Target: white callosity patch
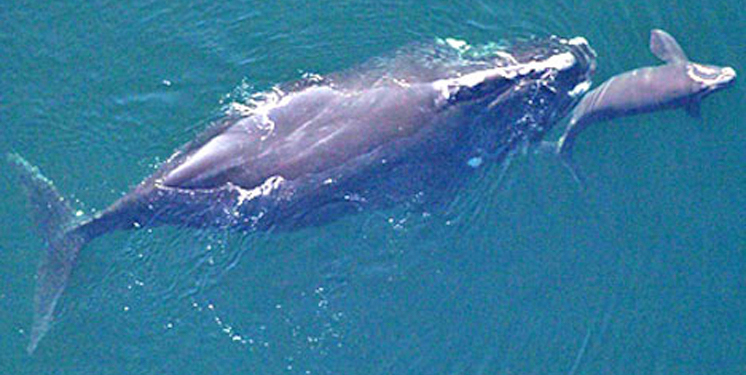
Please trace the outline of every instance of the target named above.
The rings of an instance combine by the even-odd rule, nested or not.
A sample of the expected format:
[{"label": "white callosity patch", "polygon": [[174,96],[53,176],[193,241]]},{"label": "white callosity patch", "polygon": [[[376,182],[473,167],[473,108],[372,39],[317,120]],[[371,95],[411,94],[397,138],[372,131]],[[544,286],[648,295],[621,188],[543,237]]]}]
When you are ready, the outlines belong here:
[{"label": "white callosity patch", "polygon": [[[586,93],[590,88],[593,83],[589,80],[578,83],[568,94],[572,97],[577,97],[582,95]],[[578,46],[589,46],[588,40],[583,37],[575,37],[570,39],[561,39],[560,42],[567,45]]]},{"label": "white callosity patch", "polygon": [[[694,81],[700,83],[705,87],[716,86],[729,82],[735,78],[736,74],[735,70],[729,67],[726,67],[718,69],[695,63],[689,63],[686,70],[688,77]],[[710,76],[713,78],[706,78]]]},{"label": "white callosity patch", "polygon": [[575,37],[568,40],[565,39],[561,39],[560,42],[564,44],[576,46],[588,45],[589,44],[587,40],[583,37]]},{"label": "white callosity patch", "polygon": [[588,91],[591,86],[591,82],[589,81],[583,81],[576,85],[572,90],[568,92],[568,95],[575,97],[585,94]]},{"label": "white callosity patch", "polygon": [[432,83],[434,89],[440,92],[444,99],[449,99],[452,94],[461,88],[471,88],[488,80],[501,78],[508,79],[512,79],[519,76],[523,76],[540,71],[546,71],[552,69],[558,71],[569,69],[577,62],[572,53],[567,52],[551,56],[544,60],[534,61],[502,67],[498,67],[475,72],[464,75],[460,77],[439,80]]},{"label": "white callosity patch", "polygon": [[444,41],[447,45],[459,51],[465,51],[472,47],[465,41],[452,38],[446,38]]}]

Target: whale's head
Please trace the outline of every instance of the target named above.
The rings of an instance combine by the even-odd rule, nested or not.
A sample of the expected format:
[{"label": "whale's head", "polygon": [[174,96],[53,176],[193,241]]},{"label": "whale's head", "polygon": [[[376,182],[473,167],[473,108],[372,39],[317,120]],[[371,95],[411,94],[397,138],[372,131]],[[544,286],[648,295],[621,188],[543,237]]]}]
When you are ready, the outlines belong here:
[{"label": "whale's head", "polygon": [[520,95],[529,86],[542,86],[555,93],[578,96],[587,90],[596,67],[596,53],[582,36],[570,39],[551,37],[550,38],[519,41],[509,45],[490,46],[478,49],[474,47],[471,55],[464,54],[461,64],[450,76],[437,81],[433,84],[441,90],[451,104],[487,104],[489,108],[493,108],[510,93],[514,96]]},{"label": "whale's head", "polygon": [[673,67],[678,71],[685,71],[685,79],[690,91],[686,94],[696,97],[703,97],[711,93],[719,91],[732,85],[735,81],[736,73],[733,68],[697,63],[690,60],[674,37],[662,30],[658,29],[652,29],[650,35],[650,49],[653,54]]},{"label": "whale's head", "polygon": [[700,95],[705,95],[722,90],[733,85],[737,75],[735,70],[730,67],[723,67],[690,62],[686,64],[686,73],[688,77],[693,83],[699,87]]},{"label": "whale's head", "polygon": [[563,117],[589,88],[596,64],[596,54],[583,37],[569,39],[550,37],[520,41],[491,50],[474,60],[467,60],[459,74],[434,82],[448,106],[464,109],[470,122],[473,134],[470,138],[474,148],[494,152],[514,148],[516,144],[537,142]]}]

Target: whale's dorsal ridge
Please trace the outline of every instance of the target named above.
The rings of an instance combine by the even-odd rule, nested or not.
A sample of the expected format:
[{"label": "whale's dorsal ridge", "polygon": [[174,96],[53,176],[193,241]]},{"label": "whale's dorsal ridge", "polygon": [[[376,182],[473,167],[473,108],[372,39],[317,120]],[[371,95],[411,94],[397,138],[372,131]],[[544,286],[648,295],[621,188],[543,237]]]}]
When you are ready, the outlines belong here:
[{"label": "whale's dorsal ridge", "polygon": [[650,50],[655,56],[668,63],[678,63],[687,62],[688,59],[677,41],[668,33],[660,29],[652,29],[650,36]]}]

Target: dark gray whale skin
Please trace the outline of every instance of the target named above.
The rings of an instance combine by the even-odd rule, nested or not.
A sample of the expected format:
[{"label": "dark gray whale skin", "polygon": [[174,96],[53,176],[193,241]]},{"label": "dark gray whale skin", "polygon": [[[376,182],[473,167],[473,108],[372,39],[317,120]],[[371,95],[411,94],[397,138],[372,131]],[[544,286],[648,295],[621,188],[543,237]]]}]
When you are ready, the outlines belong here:
[{"label": "dark gray whale skin", "polygon": [[264,101],[245,111],[227,115],[192,142],[181,148],[145,180],[105,210],[88,217],[73,209],[47,178],[17,154],[8,155],[29,195],[31,214],[48,246],[38,271],[32,331],[28,351],[33,352],[53,321],[55,306],[65,287],[80,249],[88,242],[110,231],[164,225],[230,228],[242,230],[292,229],[309,225],[319,225],[367,207],[387,207],[418,196],[425,202],[438,203],[451,195],[484,159],[500,162],[520,145],[538,142],[559,118],[565,115],[578,99],[578,87],[587,87],[595,65],[595,54],[583,38],[565,39],[552,37],[522,41],[500,47],[469,49],[451,40],[441,41],[429,47],[417,46],[400,51],[392,57],[374,60],[356,69],[326,77],[311,76],[266,93]]},{"label": "dark gray whale skin", "polygon": [[689,61],[682,49],[672,36],[660,29],[653,29],[650,35],[650,48],[652,53],[666,63],[665,65],[641,68],[614,76],[584,96],[573,112],[570,122],[557,144],[557,151],[574,170],[570,160],[572,148],[578,135],[592,124],[620,117],[682,107],[691,115],[699,117],[700,102],[705,97],[732,85],[737,74],[733,68],[700,64]]}]

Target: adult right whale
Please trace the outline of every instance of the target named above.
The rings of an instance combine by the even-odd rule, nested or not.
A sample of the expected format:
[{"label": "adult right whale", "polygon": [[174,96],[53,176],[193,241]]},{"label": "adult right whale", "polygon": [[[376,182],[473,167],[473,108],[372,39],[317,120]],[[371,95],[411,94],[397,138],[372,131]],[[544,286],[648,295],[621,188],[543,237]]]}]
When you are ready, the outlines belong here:
[{"label": "adult right whale", "polygon": [[450,39],[401,49],[391,58],[379,58],[346,72],[324,76],[311,75],[297,82],[278,86],[256,98],[255,104],[221,118],[197,139],[181,148],[147,178],[107,208],[90,215],[75,209],[37,169],[16,153],[8,156],[29,196],[29,212],[47,246],[37,273],[33,321],[27,350],[32,353],[53,323],[55,308],[71,274],[79,252],[87,243],[108,232],[166,225],[230,228],[246,231],[297,228],[331,221],[364,208],[382,208],[410,201],[441,203],[456,192],[483,162],[502,163],[512,151],[541,140],[557,120],[566,115],[587,87],[595,66],[595,53],[584,38],[546,38],[472,46]]},{"label": "adult right whale", "polygon": [[721,67],[691,62],[673,37],[663,30],[655,29],[650,32],[650,50],[656,56],[667,63],[665,65],[641,68],[614,76],[593,90],[586,94],[573,111],[568,126],[556,145],[556,151],[570,168],[577,181],[579,176],[571,160],[571,152],[578,135],[593,124],[619,117],[655,111],[682,107],[692,116],[699,117],[701,99],[734,83],[736,75],[735,69],[728,67]]}]

